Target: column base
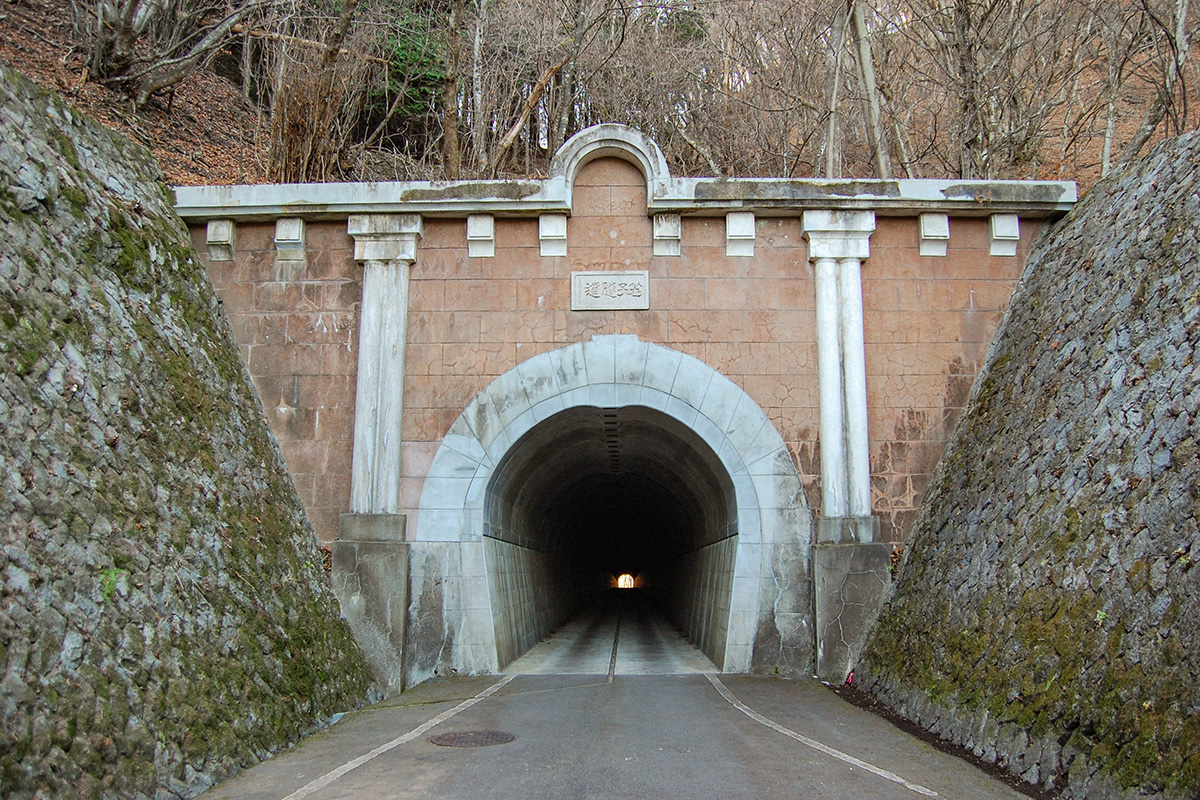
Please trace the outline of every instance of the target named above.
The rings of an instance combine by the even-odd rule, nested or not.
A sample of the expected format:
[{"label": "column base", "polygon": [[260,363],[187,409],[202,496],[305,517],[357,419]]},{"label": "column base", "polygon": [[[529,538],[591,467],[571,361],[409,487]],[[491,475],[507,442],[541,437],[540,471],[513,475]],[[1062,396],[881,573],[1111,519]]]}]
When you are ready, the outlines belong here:
[{"label": "column base", "polygon": [[816,540],[817,544],[826,543],[870,543],[877,540],[880,528],[879,516],[868,516],[866,517],[816,517]]},{"label": "column base", "polygon": [[[815,619],[816,631],[816,677],[831,683],[842,683],[855,664],[891,587],[891,543],[871,541],[872,537],[866,541],[843,538],[835,541],[819,539],[813,548]],[[860,518],[817,518],[819,535],[825,527],[827,535],[858,536],[878,530],[878,517]]]},{"label": "column base", "polygon": [[332,543],[332,584],[345,618],[379,687],[387,697],[403,690],[405,632],[409,602],[409,546],[405,540],[406,516],[397,514],[344,514],[340,516],[339,538]]}]

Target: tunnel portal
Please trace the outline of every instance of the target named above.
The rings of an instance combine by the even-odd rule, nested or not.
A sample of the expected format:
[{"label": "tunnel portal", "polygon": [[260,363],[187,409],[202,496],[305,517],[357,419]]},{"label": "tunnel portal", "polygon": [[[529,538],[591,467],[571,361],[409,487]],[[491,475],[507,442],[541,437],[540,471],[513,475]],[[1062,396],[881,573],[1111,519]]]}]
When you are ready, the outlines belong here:
[{"label": "tunnel portal", "polygon": [[797,468],[779,432],[763,410],[741,387],[695,357],[627,335],[597,335],[590,340],[537,354],[490,382],[465,408],[442,439],[425,476],[415,523],[407,533],[409,609],[403,670],[409,686],[437,674],[479,674],[501,670],[613,582],[621,572],[636,573],[650,598],[721,671],[799,674],[811,668],[814,651],[811,517]]},{"label": "tunnel portal", "polygon": [[618,574],[630,573],[658,607],[719,667],[723,662],[737,533],[736,497],[732,481],[716,454],[694,431],[663,412],[640,406],[609,408],[582,406],[560,411],[532,428],[510,447],[494,473],[485,498],[484,537],[500,667],[514,660],[579,609],[613,587]]}]

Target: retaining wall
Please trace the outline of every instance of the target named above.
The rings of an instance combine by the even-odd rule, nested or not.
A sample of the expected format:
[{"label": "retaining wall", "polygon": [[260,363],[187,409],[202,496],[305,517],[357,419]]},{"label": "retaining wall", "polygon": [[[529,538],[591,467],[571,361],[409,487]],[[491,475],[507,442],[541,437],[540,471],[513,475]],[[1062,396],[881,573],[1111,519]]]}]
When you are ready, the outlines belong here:
[{"label": "retaining wall", "polygon": [[921,507],[892,599],[876,625],[859,671],[870,691],[916,722],[1041,786],[1064,788],[1069,797],[1195,797],[1200,789],[1200,528],[1200,181],[1200,135],[1193,134],[1159,145],[1147,160],[1098,185],[1033,253],[970,400]]},{"label": "retaining wall", "polygon": [[331,714],[357,706],[367,694],[370,682],[323,573],[317,544],[220,309],[152,158],[141,148],[106,131],[0,66],[0,357],[6,365],[0,375],[0,539],[0,797],[187,797],[320,727]]}]

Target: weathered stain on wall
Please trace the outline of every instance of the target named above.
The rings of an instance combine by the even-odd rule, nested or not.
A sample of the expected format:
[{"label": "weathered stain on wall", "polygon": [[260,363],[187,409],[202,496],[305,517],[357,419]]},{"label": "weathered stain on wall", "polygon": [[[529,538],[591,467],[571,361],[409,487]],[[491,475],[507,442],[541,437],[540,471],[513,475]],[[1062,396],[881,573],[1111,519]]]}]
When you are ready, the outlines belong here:
[{"label": "weathered stain on wall", "polygon": [[1200,574],[1200,416],[1200,135],[1192,134],[1157,146],[1148,159],[1098,185],[1033,253],[961,422],[924,499],[892,600],[879,619],[859,671],[867,686],[900,713],[1034,783],[1079,798],[1153,797],[1194,798],[1200,789]]},{"label": "weathered stain on wall", "polygon": [[0,359],[0,415],[5,421],[0,447],[0,797],[189,797],[318,728],[332,714],[363,702],[370,683],[323,574],[316,541],[252,390],[228,327],[151,157],[0,66]]}]

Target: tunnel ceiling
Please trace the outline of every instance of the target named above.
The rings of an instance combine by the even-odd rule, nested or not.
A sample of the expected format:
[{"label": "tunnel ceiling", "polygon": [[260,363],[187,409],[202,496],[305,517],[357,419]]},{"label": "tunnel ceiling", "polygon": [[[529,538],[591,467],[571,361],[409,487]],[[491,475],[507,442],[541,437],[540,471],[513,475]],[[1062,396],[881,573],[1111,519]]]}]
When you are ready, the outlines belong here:
[{"label": "tunnel ceiling", "polygon": [[642,406],[613,409],[581,407],[565,410],[534,427],[512,446],[495,472],[486,499],[487,535],[613,572],[644,570],[737,532],[733,485],[716,455],[698,435],[670,416]]}]

